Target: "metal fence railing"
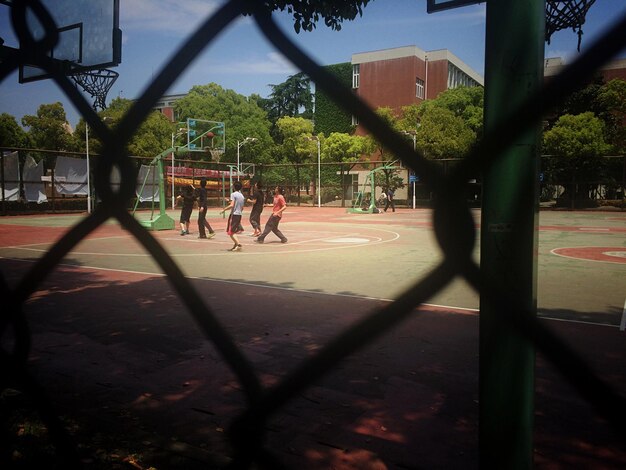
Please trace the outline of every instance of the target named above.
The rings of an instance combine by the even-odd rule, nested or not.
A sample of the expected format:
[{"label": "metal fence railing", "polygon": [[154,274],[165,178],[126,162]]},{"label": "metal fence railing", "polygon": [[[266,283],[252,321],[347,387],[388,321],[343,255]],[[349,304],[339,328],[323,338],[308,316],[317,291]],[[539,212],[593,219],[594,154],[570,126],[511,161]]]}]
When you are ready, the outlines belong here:
[{"label": "metal fence railing", "polygon": [[[287,164],[262,164],[251,166],[241,173],[244,193],[250,190],[252,184],[257,181],[263,181],[267,194],[267,201],[271,202],[273,185],[279,184],[285,188],[288,203],[300,206],[350,207],[355,203],[358,194],[364,190],[368,199],[372,190],[366,182],[369,172],[383,166],[385,162],[376,161],[362,162],[334,162]],[[87,195],[85,191],[90,191],[95,205],[100,203],[92,187],[88,189],[85,178],[76,181],[62,180],[67,185],[83,184],[86,190],[76,196],[59,193],[56,184],[55,165],[57,156],[86,159],[86,154],[78,152],[61,152],[36,149],[0,148],[0,154],[16,154],[22,171],[14,175],[6,171],[4,158],[0,159],[0,215],[46,212],[79,212],[87,210]],[[544,162],[540,177],[540,200],[545,206],[571,210],[604,206],[626,209],[626,156],[598,157],[598,166],[607,170],[593,179],[582,173],[548,163],[549,157],[541,158]],[[236,175],[232,164],[179,159],[175,162],[173,185],[170,166],[164,167],[165,197],[168,201],[177,195],[182,185],[190,183],[198,187],[200,178],[208,178],[209,206],[222,207]],[[435,195],[419,176],[410,177],[414,172],[406,166],[394,166],[387,176],[400,182],[395,191],[395,204],[401,207],[431,207]],[[479,207],[482,201],[482,179],[478,172],[461,185],[468,205]],[[25,160],[29,157],[42,162],[42,176],[35,179],[23,170]],[[445,176],[451,174],[462,159],[443,159],[433,161]],[[375,199],[379,197],[383,187],[389,184],[384,174],[380,174],[375,182]],[[128,157],[137,167],[150,165],[152,158]],[[151,201],[136,202],[131,200],[128,208],[151,208]],[[28,191],[29,186],[40,185],[46,200],[37,199],[37,194]],[[144,183],[158,193],[158,184],[155,179]],[[90,157],[93,167],[101,156],[93,153]],[[141,193],[142,181],[137,182],[137,192]],[[9,187],[18,190],[9,198]],[[214,170],[208,177],[206,170]],[[91,171],[90,182],[95,179]]]},{"label": "metal fence railing", "polygon": [[[622,18],[571,66],[553,79],[495,131],[488,133],[468,158],[447,174],[416,152],[348,89],[301,51],[272,21],[260,2],[234,0],[226,3],[186,40],[167,66],[150,84],[114,131],[106,127],[67,77],[55,71],[52,78],[70,99],[104,143],[103,151],[94,168],[94,185],[102,202],[69,231],[37,261],[14,289],[9,289],[3,272],[2,291],[3,302],[2,331],[10,327],[15,331],[15,343],[12,352],[1,350],[2,377],[17,383],[35,400],[50,434],[50,439],[67,468],[80,467],[77,450],[59,419],[50,412],[51,408],[41,392],[42,388],[29,377],[26,364],[31,338],[24,321],[23,306],[67,254],[85,237],[111,218],[115,218],[150,253],[171,282],[207,341],[211,341],[234,373],[248,404],[230,430],[234,465],[242,467],[280,468],[280,463],[263,444],[266,424],[270,416],[334,369],[339,361],[401,323],[420,305],[459,276],[464,278],[486,298],[499,305],[500,293],[479,282],[478,268],[471,256],[475,236],[473,224],[465,224],[471,218],[461,182],[467,181],[473,173],[494,163],[500,151],[529,126],[541,118],[540,114],[564,98],[568,90],[583,83],[590,74],[626,45],[626,18]],[[419,279],[394,302],[367,317],[336,337],[270,388],[264,388],[254,367],[231,339],[212,311],[167,252],[127,210],[136,190],[136,164],[124,154],[124,147],[160,98],[191,62],[219,33],[240,16],[244,8],[253,10],[253,18],[267,39],[341,106],[356,117],[408,167],[412,167],[433,195],[435,232],[444,251],[444,260],[431,271]],[[508,311],[507,318],[520,334],[528,338],[609,424],[626,441],[626,402],[595,374],[575,352],[532,316]],[[114,165],[121,175],[119,191],[111,190],[109,179]],[[0,79],[17,69],[18,62],[2,63]],[[538,112],[530,101],[544,103]],[[454,232],[454,242],[441,236]]]}]

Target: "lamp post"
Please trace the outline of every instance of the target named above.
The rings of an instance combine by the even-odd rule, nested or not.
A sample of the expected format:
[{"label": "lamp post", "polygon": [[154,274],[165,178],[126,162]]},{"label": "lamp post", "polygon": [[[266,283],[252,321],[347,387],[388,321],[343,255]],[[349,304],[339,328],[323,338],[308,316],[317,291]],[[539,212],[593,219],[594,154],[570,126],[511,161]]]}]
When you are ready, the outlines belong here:
[{"label": "lamp post", "polygon": [[252,137],[247,137],[242,141],[237,141],[237,180],[241,179],[240,178],[241,167],[240,166],[240,148],[247,143],[251,143],[257,141],[257,139]]},{"label": "lamp post", "polygon": [[172,209],[175,209],[175,177],[174,173],[175,155],[174,147],[175,139],[180,136],[187,132],[187,128],[180,128],[177,132],[171,134],[171,150],[172,148],[171,157],[171,176],[172,180],[171,185],[171,201]]},{"label": "lamp post", "polygon": [[317,182],[317,194],[318,208],[322,207],[321,206],[321,145],[320,140],[318,136],[313,136],[308,139],[315,142],[316,140],[317,146],[317,160],[318,172],[317,177],[318,175]]},{"label": "lamp post", "polygon": [[[412,138],[413,148],[414,152],[416,149],[416,135],[417,131],[415,130],[412,130],[408,131],[402,131],[402,134],[406,135],[410,135]],[[415,209],[416,207],[416,178],[414,178],[412,183],[413,187],[412,196],[412,208]]]},{"label": "lamp post", "polygon": [[89,125],[85,120],[86,132],[86,152],[87,174],[87,213],[90,214],[91,212],[91,198],[90,175],[90,169],[89,146]]}]

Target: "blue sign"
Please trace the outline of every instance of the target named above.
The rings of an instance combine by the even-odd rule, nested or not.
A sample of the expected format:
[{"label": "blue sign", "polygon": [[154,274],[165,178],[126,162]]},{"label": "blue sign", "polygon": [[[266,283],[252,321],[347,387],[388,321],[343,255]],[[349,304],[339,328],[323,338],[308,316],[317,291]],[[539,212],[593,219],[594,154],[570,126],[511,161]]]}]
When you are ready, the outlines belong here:
[{"label": "blue sign", "polygon": [[414,183],[420,180],[417,175],[413,174],[412,174],[410,175],[409,176],[409,181],[410,183]]}]

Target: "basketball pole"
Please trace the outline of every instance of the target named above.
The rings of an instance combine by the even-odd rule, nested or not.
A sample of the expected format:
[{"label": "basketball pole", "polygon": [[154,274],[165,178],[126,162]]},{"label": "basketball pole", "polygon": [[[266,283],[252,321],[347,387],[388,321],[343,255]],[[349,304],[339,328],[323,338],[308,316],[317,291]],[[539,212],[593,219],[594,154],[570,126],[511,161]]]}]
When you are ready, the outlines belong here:
[{"label": "basketball pole", "polygon": [[[537,247],[539,146],[542,124],[538,121],[511,143],[485,171],[481,228],[481,284],[490,286],[501,295],[499,303],[480,295],[479,382],[479,438],[480,468],[528,469],[533,467],[534,377],[535,354],[532,340],[522,334],[510,315],[536,315],[537,301]],[[485,71],[485,134],[489,133],[517,107],[524,103],[541,87],[543,80],[545,1],[502,0],[487,3]]]}]

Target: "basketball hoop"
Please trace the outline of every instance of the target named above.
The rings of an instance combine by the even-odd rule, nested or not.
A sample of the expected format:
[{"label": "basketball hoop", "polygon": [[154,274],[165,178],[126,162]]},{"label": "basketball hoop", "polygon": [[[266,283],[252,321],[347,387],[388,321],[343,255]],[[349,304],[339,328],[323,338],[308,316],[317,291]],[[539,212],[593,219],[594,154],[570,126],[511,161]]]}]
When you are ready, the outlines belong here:
[{"label": "basketball hoop", "polygon": [[106,109],[106,97],[108,92],[119,75],[117,72],[107,69],[97,70],[87,71],[71,75],[74,82],[78,85],[94,99],[94,109]]},{"label": "basketball hoop", "polygon": [[580,51],[581,40],[583,35],[582,26],[584,24],[586,15],[590,7],[594,4],[595,0],[546,0],[546,23],[545,30],[546,42],[550,45],[550,39],[553,33],[560,30],[571,27],[573,31],[578,33],[578,51]]},{"label": "basketball hoop", "polygon": [[211,154],[211,160],[214,162],[219,163],[222,155],[224,154],[224,151],[220,149],[209,149],[209,153]]}]

